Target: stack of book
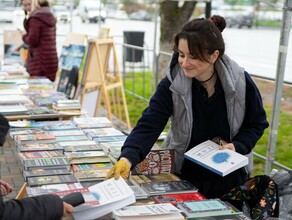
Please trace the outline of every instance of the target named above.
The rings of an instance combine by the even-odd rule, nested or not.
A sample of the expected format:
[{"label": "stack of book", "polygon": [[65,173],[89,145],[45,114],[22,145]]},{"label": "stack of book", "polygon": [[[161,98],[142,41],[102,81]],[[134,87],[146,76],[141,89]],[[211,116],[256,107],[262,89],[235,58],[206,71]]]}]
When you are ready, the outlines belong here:
[{"label": "stack of book", "polygon": [[81,114],[81,105],[80,100],[75,100],[71,99],[73,100],[58,100],[53,102],[52,105],[53,109],[57,111],[61,114],[73,114],[77,115],[78,113]]},{"label": "stack of book", "polygon": [[100,128],[111,127],[113,126],[111,121],[106,117],[77,117],[73,118],[73,121],[78,128],[83,129]]},{"label": "stack of book", "polygon": [[123,133],[115,128],[111,127],[106,127],[108,128],[97,128],[87,129],[83,129],[86,134],[89,138],[90,139],[98,143],[106,142],[121,141],[125,141],[125,140],[127,136]]}]

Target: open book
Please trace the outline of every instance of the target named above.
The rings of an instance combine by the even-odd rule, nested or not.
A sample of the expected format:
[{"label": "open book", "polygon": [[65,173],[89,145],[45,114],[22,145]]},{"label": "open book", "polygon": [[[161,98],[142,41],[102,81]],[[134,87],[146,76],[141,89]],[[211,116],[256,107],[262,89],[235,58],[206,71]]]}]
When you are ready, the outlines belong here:
[{"label": "open book", "polygon": [[216,173],[222,176],[225,176],[238,169],[247,165],[248,163],[248,158],[245,156],[233,151],[227,149],[219,150],[219,145],[212,141],[208,140],[194,147],[185,153],[185,157],[190,160]]}]

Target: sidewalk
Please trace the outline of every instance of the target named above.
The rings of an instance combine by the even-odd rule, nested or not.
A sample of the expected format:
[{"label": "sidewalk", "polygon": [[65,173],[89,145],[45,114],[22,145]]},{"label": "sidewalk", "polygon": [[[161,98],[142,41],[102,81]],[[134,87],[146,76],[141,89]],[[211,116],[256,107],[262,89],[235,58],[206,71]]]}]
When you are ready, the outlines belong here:
[{"label": "sidewalk", "polygon": [[[16,146],[14,141],[8,134],[6,138],[6,141],[3,147],[0,147],[0,178],[5,181],[9,183],[13,188],[13,191],[8,196],[4,197],[4,201],[15,198],[24,183],[24,179],[22,174],[23,166],[18,158]],[[113,121],[114,127],[122,131],[127,130],[127,126],[126,123],[114,117],[113,116]],[[106,116],[106,111],[100,108],[98,116]]]}]

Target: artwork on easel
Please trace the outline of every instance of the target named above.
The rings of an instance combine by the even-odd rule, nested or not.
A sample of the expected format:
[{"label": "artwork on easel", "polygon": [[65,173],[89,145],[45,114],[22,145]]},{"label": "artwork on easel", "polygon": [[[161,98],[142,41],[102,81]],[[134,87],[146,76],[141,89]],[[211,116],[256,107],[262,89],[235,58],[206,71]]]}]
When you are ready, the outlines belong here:
[{"label": "artwork on easel", "polygon": [[71,70],[63,69],[60,72],[60,76],[58,82],[57,91],[65,93],[65,94],[68,99],[72,99],[74,98],[77,87],[78,81],[78,77],[79,69],[77,66],[73,66]]},{"label": "artwork on easel", "polygon": [[81,45],[77,45],[71,44],[67,46],[63,46],[59,60],[59,68],[66,69],[72,69],[73,66],[77,66],[79,69],[81,65],[83,58],[85,54],[85,46]]}]

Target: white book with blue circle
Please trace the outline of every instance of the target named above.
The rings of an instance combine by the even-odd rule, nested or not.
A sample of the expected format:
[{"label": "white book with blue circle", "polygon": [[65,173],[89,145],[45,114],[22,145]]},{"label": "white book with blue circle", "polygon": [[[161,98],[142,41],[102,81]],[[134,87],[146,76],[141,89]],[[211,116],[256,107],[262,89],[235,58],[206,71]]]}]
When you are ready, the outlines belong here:
[{"label": "white book with blue circle", "polygon": [[185,158],[186,158],[222,176],[225,176],[236,170],[245,166],[248,164],[248,158],[245,156],[234,151],[228,149],[220,150],[218,144],[210,140],[208,140],[194,147],[185,153]]}]

